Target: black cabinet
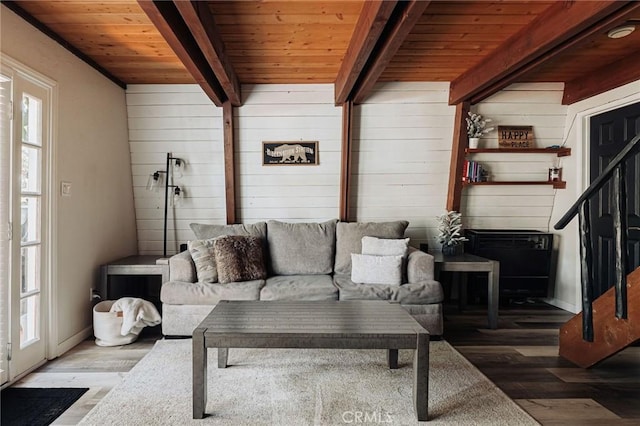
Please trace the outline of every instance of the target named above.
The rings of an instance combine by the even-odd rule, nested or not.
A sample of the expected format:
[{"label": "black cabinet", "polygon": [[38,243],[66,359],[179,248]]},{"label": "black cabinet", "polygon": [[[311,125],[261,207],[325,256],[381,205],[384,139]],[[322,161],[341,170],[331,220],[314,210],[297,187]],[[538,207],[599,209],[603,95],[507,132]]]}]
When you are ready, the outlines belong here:
[{"label": "black cabinet", "polygon": [[[504,300],[522,299],[536,297],[547,297],[551,274],[551,265],[553,242],[553,234],[530,230],[496,230],[466,229],[465,236],[470,240],[465,243],[465,252],[500,261],[500,297]],[[479,274],[471,278],[469,290],[486,289],[486,278]]]}]

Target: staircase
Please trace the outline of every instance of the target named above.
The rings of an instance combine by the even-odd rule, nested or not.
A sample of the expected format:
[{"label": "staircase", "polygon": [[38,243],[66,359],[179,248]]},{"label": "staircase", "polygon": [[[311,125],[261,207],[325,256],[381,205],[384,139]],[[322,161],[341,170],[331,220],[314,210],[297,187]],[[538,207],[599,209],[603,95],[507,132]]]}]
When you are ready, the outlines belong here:
[{"label": "staircase", "polygon": [[577,315],[561,327],[559,336],[560,356],[583,368],[588,368],[611,356],[640,339],[640,268],[638,268],[627,276],[628,319],[618,319],[615,315],[615,288],[610,289],[593,302],[593,331],[594,336],[593,343],[582,339],[582,313]]},{"label": "staircase", "polygon": [[[600,176],[598,176],[553,228],[562,229],[577,215],[579,219],[581,268],[582,312],[574,317],[560,329],[559,343],[561,356],[584,368],[590,367],[607,358],[640,339],[640,267],[630,273],[628,258],[628,239],[626,173],[626,161],[640,151],[640,134],[637,134],[610,162]],[[598,195],[598,191],[605,185],[610,185],[612,201],[613,249],[615,268],[615,285],[594,301],[593,296],[593,285],[594,279],[591,232],[590,199]]]}]

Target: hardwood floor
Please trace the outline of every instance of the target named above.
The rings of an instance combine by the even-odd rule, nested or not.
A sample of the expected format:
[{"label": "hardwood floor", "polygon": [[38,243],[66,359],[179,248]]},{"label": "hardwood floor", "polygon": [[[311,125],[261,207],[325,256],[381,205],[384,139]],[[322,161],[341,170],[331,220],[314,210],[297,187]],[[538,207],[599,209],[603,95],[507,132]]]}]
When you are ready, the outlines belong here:
[{"label": "hardwood floor", "polygon": [[[609,425],[640,424],[640,359],[640,347],[630,347],[592,369],[584,370],[559,357],[557,343],[558,328],[573,315],[542,303],[531,305],[500,307],[499,330],[487,330],[486,306],[470,306],[461,313],[455,306],[445,306],[445,338],[501,389],[544,425]],[[160,335],[157,329],[147,329],[137,342],[121,347],[107,348],[97,347],[92,340],[87,340],[61,357],[49,363],[19,382],[16,386],[89,386],[89,391],[53,424],[60,425],[74,425],[110,390],[119,383],[126,374],[151,348]]]},{"label": "hardwood floor", "polygon": [[607,425],[640,424],[640,379],[640,347],[630,347],[593,368],[586,370],[578,367],[558,356],[558,328],[573,315],[569,313],[542,303],[528,305],[500,307],[499,330],[487,330],[486,307],[478,306],[469,307],[463,312],[452,306],[445,306],[445,339],[450,343],[510,397],[544,425]]}]

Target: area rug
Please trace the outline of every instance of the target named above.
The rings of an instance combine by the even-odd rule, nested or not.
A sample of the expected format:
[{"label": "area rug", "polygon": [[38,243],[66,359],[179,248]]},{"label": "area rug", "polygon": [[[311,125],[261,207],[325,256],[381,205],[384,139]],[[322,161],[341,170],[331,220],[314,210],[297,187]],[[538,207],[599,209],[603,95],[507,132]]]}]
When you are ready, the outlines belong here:
[{"label": "area rug", "polygon": [[[399,369],[390,371],[386,364],[386,353],[382,350],[255,349],[229,349],[229,368],[217,369],[217,351],[210,348],[208,358],[208,400],[205,420],[192,420],[191,340],[161,340],[131,371],[123,382],[106,395],[80,423],[86,425],[187,425],[336,425],[372,423],[403,425],[418,424],[412,405],[412,351],[400,350]],[[429,424],[488,425],[537,425],[534,420],[445,341],[435,341],[430,347]]]},{"label": "area rug", "polygon": [[8,388],[0,392],[1,406],[0,423],[2,426],[23,425],[35,426],[44,425],[49,425],[65,411],[86,392],[89,388]]}]

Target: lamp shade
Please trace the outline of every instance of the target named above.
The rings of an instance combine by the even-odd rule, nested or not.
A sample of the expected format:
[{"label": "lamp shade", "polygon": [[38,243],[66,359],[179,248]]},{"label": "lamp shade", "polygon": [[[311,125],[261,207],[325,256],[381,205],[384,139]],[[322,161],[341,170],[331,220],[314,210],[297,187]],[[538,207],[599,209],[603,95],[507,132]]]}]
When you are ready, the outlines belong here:
[{"label": "lamp shade", "polygon": [[162,173],[156,171],[152,174],[149,177],[147,182],[146,189],[153,192],[157,192],[164,188],[164,177]]},{"label": "lamp shade", "polygon": [[173,177],[178,178],[182,178],[185,165],[185,164],[184,160],[177,158],[175,158],[173,164],[173,168],[172,173]]},{"label": "lamp shade", "polygon": [[184,195],[184,191],[178,186],[177,186],[173,189],[172,194],[170,199],[171,205],[172,206],[177,206],[181,204]]}]

